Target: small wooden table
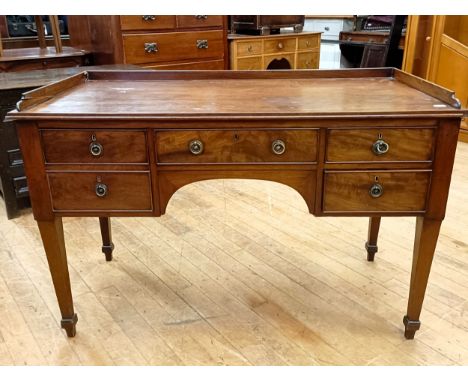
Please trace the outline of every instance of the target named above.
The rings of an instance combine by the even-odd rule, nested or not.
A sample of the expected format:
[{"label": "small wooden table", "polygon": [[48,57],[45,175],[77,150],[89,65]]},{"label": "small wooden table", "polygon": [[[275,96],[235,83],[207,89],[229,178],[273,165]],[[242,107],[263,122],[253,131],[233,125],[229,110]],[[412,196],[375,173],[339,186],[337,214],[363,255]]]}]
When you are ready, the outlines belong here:
[{"label": "small wooden table", "polygon": [[241,72],[127,72],[90,71],[25,94],[18,111],[8,113],[8,119],[16,121],[29,183],[34,216],[39,226],[62,316],[61,324],[69,336],[74,336],[77,319],[73,305],[61,217],[72,216],[159,216],[164,213],[171,196],[181,187],[192,182],[218,178],[240,178],[276,181],[292,187],[303,197],[310,212],[316,216],[370,216],[369,238],[367,242],[368,260],[372,261],[377,250],[377,235],[381,216],[417,216],[417,221],[408,307],[404,320],[406,338],[413,338],[420,325],[419,319],[440,226],[444,217],[460,122],[465,113],[452,92],[392,68],[329,71]]}]

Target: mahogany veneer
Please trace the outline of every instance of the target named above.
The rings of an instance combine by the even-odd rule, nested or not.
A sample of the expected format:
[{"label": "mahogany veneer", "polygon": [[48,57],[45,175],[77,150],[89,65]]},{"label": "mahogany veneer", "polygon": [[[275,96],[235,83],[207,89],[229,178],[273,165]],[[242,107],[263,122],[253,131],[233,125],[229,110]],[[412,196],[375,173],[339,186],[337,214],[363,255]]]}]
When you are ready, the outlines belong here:
[{"label": "mahogany veneer", "polygon": [[[104,235],[110,239],[109,216],[159,216],[165,213],[170,198],[178,189],[191,182],[219,178],[261,179],[283,183],[295,189],[304,199],[310,212],[316,216],[370,216],[367,248],[369,262],[374,259],[381,216],[417,216],[416,232],[407,315],[404,319],[406,338],[412,338],[420,325],[419,318],[441,222],[444,217],[460,122],[465,113],[452,92],[392,68],[329,71],[170,72],[89,71],[25,94],[16,111],[8,113],[8,119],[16,121],[29,183],[34,215],[41,232],[62,316],[62,326],[69,336],[74,336],[77,319],[73,306],[61,220],[63,216],[99,216]],[[106,239],[103,247],[107,260],[111,260],[111,241]],[[135,29],[131,18],[121,23]],[[166,23],[175,20],[159,18],[157,22]]]}]

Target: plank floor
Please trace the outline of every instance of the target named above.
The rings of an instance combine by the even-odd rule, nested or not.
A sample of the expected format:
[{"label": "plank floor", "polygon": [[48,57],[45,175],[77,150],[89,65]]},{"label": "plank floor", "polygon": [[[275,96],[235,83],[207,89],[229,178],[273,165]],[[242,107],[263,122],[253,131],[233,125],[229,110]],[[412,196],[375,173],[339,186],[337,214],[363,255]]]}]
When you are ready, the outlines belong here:
[{"label": "plank floor", "polygon": [[166,215],[160,218],[113,218],[114,261],[106,264],[101,249],[98,218],[66,218],[64,223],[72,286],[79,321],[75,338],[69,340],[59,326],[59,312],[39,234],[30,210],[25,210],[17,219],[7,221],[4,210],[0,207],[0,365],[421,365],[468,365],[468,144],[459,143],[446,220],[443,224],[421,318],[422,326],[414,341],[404,340],[402,318],[406,309],[415,222],[414,218],[383,218],[375,263],[367,263],[364,245],[367,232],[367,218],[315,218],[307,213],[305,203],[295,191],[285,186],[269,182],[240,180],[220,180],[195,183],[178,191],[169,204]]}]

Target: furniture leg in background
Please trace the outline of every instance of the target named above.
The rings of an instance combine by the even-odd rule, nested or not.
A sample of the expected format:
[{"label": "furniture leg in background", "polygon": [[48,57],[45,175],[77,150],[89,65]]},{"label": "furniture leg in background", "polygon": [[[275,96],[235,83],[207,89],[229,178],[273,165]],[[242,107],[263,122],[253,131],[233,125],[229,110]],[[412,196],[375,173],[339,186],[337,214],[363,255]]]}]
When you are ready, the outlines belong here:
[{"label": "furniture leg in background", "polygon": [[366,243],[365,247],[367,251],[367,261],[374,261],[375,254],[378,250],[377,242],[380,225],[381,217],[369,217],[368,239]]},{"label": "furniture leg in background", "polygon": [[113,257],[112,258],[112,254],[114,247],[114,245],[112,241],[111,226],[110,218],[108,217],[99,217],[100,226],[102,241],[103,242],[102,251],[105,255],[106,259],[106,261],[111,261]]}]

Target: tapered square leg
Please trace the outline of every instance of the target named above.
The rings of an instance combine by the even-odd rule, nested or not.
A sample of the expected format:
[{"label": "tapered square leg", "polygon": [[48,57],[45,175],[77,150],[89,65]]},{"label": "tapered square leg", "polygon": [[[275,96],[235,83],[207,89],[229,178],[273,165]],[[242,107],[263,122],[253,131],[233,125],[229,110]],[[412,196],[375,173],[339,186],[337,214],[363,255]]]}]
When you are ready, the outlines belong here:
[{"label": "tapered square leg", "polygon": [[62,220],[61,218],[54,218],[53,220],[47,221],[37,221],[46,254],[55,291],[62,317],[61,326],[66,330],[68,337],[74,337],[76,333],[76,328],[77,316],[74,311],[66,253],[64,239]]},{"label": "tapered square leg", "polygon": [[413,339],[416,331],[419,329],[421,324],[419,320],[433,258],[442,220],[431,219],[423,217],[417,217],[411,277],[407,313],[403,320],[405,327],[405,337],[408,339]]},{"label": "tapered square leg", "polygon": [[114,245],[112,241],[111,224],[109,217],[100,217],[99,220],[100,224],[101,234],[103,244],[102,247],[102,251],[105,255],[106,261],[111,261],[113,258],[112,254],[114,249]]},{"label": "tapered square leg", "polygon": [[365,247],[367,251],[367,261],[374,261],[375,254],[378,250],[377,242],[380,225],[381,217],[370,217],[369,220],[368,235],[368,239],[366,243],[365,242]]}]

